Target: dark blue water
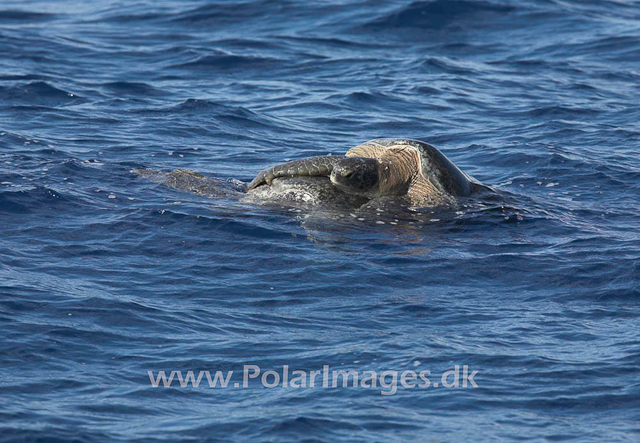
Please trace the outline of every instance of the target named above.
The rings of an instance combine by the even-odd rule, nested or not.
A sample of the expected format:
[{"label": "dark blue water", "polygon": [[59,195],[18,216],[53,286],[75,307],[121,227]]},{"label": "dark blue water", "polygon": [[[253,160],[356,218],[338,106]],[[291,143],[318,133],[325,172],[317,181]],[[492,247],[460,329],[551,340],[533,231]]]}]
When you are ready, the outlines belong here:
[{"label": "dark blue water", "polygon": [[[640,234],[640,5],[637,1],[474,0],[305,2],[301,1],[4,1],[0,5],[0,232],[0,428],[2,439],[41,441],[178,440],[345,441],[636,441],[640,440]],[[496,190],[496,197],[447,210],[428,210],[377,219],[333,218],[182,193],[134,176],[131,168],[192,169],[209,176],[249,180],[270,164],[313,155],[342,154],[352,146],[377,137],[410,137],[435,144],[462,169]],[[284,364],[292,370],[431,371],[433,382],[457,365],[476,371],[476,387],[398,388],[394,395],[381,395],[381,388],[265,388],[257,377],[245,387],[152,387],[147,371],[234,371],[232,382],[241,381],[244,364],[282,373]]]}]

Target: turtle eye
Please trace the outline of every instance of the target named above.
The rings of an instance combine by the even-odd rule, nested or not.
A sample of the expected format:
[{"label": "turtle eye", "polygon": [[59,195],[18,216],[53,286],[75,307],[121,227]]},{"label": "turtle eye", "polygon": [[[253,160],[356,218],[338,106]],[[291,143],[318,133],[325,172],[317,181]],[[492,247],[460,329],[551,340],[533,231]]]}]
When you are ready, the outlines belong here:
[{"label": "turtle eye", "polygon": [[341,175],[345,178],[349,178],[353,175],[353,171],[348,170],[346,171],[342,171]]}]

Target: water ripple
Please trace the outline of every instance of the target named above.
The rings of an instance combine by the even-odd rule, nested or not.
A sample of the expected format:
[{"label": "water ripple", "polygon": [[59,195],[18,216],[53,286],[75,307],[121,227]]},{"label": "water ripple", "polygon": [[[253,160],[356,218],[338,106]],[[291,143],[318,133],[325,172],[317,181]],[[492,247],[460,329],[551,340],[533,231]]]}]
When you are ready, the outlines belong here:
[{"label": "water ripple", "polygon": [[[630,441],[638,436],[639,281],[640,133],[637,5],[628,1],[525,0],[278,2],[263,0],[124,2],[10,2],[0,7],[0,321],[6,328],[0,343],[1,428],[4,441],[239,440],[522,440]],[[432,143],[489,189],[450,208],[418,208],[392,204],[352,211],[253,204],[242,200],[240,193],[213,198],[182,192],[132,174],[131,169],[190,169],[227,183],[246,181],[271,164],[314,155],[343,155],[349,148],[376,137],[418,138]],[[257,378],[246,388],[152,388],[147,371],[233,370],[239,378],[246,363],[268,370],[299,369],[430,371],[433,379],[461,364],[477,371],[478,388],[399,388],[394,395],[382,395],[383,388],[264,388]]]}]

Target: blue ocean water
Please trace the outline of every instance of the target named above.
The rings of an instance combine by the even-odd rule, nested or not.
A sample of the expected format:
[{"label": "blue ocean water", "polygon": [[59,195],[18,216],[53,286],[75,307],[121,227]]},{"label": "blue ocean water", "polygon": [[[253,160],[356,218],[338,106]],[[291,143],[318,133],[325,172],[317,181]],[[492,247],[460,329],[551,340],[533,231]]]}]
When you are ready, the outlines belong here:
[{"label": "blue ocean water", "polygon": [[[0,296],[0,439],[34,441],[303,441],[640,441],[640,234],[640,2],[629,0],[461,0],[403,1],[344,0],[329,2],[250,0],[218,1],[3,1],[0,5]],[[248,180],[269,165],[312,155],[342,154],[352,146],[377,137],[417,138],[435,145],[465,171],[495,190],[495,197],[454,208],[381,215],[379,219],[325,218],[286,209],[190,195],[142,179],[131,173],[132,168],[191,169],[212,177]],[[475,387],[399,387],[393,395],[368,387],[266,388],[257,377],[246,386],[153,387],[148,372],[234,371],[232,382],[241,381],[245,364],[284,374],[284,365],[292,370],[431,371],[433,383],[457,365],[475,371]]]}]

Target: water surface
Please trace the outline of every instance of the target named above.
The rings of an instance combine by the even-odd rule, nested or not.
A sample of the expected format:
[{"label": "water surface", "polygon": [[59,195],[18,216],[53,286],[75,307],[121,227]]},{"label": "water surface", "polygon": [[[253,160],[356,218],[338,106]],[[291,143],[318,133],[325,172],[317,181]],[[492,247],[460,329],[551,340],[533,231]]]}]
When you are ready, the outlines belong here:
[{"label": "water surface", "polygon": [[[319,2],[250,0],[213,2],[191,1],[6,1],[0,7],[0,318],[6,329],[0,341],[0,426],[5,439],[97,441],[124,440],[491,441],[637,441],[640,437],[639,242],[640,178],[640,3],[633,1],[356,1]],[[466,172],[493,188],[500,198],[465,202],[457,208],[365,217],[328,217],[182,193],[136,177],[131,168],[190,169],[219,178],[249,180],[270,164],[313,155],[342,154],[352,146],[377,137],[410,137],[433,143]],[[461,364],[478,371],[476,388],[399,388],[393,396],[365,388],[267,389],[255,380],[246,388],[152,388],[146,371],[241,370],[248,363],[266,370],[301,369],[429,371],[438,375]]]}]

